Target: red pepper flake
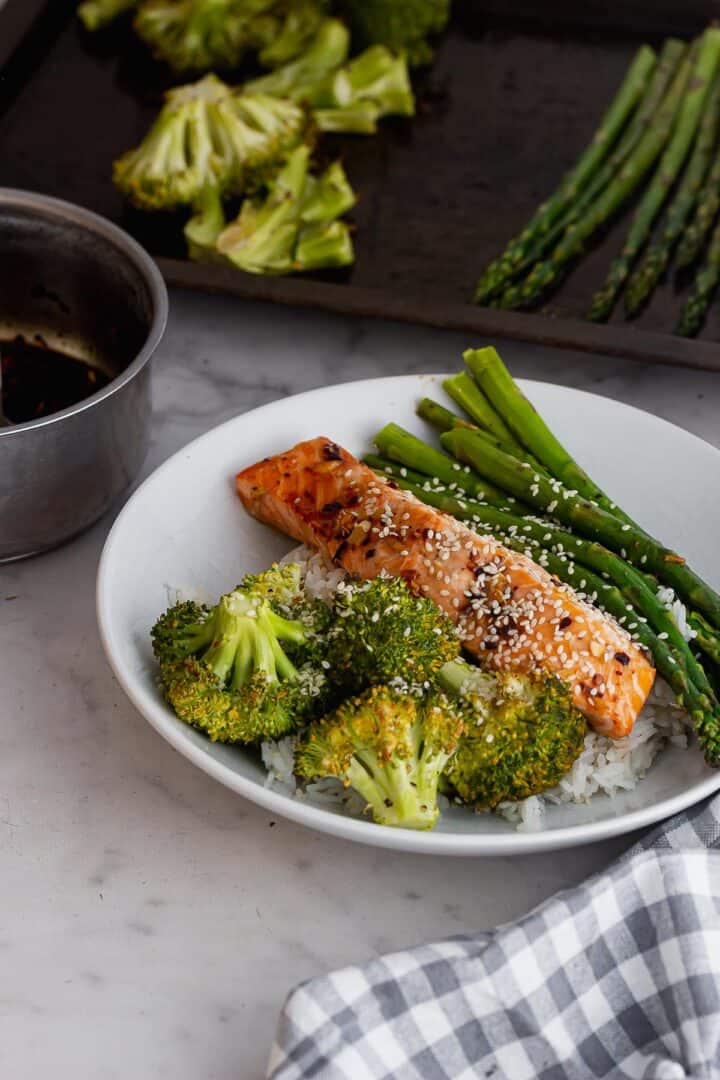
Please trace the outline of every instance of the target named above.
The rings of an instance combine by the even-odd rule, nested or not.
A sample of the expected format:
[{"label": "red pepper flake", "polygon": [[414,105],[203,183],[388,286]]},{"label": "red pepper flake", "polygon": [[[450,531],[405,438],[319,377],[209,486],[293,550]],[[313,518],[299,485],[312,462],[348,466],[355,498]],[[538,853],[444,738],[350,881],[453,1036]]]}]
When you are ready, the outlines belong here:
[{"label": "red pepper flake", "polygon": [[622,652],[615,652],[614,659],[618,661],[621,665],[626,666],[630,663],[630,657],[626,653]]}]

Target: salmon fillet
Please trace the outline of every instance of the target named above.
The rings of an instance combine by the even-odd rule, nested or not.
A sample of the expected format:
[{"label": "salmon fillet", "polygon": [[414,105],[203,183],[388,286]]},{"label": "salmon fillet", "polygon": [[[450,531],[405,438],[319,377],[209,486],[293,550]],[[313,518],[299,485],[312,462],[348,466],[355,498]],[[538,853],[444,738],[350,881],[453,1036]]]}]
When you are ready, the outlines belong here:
[{"label": "salmon fillet", "polygon": [[464,647],[490,668],[529,671],[540,669],[551,671],[572,687],[575,702],[597,731],[618,738],[629,733],[653,685],[655,672],[646,655],[617,622],[587,603],[528,557],[507,549],[493,537],[479,535],[455,519],[420,502],[413,494],[397,489],[328,438],[318,437],[242,470],[236,477],[237,491],[246,509],[257,519],[326,554],[337,565],[359,578],[375,578],[383,572],[403,578],[415,593],[429,597],[456,622]]}]

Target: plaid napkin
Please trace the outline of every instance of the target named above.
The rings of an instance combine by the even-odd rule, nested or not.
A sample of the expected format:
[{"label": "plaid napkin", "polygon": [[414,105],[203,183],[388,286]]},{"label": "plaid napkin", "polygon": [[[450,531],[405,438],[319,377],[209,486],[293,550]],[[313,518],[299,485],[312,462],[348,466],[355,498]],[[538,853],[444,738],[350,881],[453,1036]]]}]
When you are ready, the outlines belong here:
[{"label": "plaid napkin", "polygon": [[291,993],[283,1009],[267,1075],[274,1080],[341,1080],[437,1080],[484,1077],[500,1080],[586,1080],[591,1077],[673,1080],[684,1078],[720,1078],[720,794],[665,823],[642,840],[608,870],[552,898],[521,919],[489,933],[460,937],[397,953],[310,980]]}]

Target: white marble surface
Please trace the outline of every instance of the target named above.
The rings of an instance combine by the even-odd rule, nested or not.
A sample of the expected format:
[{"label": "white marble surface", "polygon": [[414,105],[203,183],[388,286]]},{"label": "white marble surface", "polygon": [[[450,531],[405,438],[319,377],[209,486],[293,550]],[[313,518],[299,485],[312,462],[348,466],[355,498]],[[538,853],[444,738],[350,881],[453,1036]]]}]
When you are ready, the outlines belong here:
[{"label": "white marble surface", "polygon": [[[556,890],[596,870],[626,846],[624,840],[542,857],[480,861],[410,857],[343,843],[271,818],[195,769],[160,739],[126,701],[104,660],[95,626],[94,583],[97,561],[111,516],[71,545],[38,559],[0,568],[0,684],[2,688],[0,789],[0,1076],[11,1078],[179,1080],[254,1080],[262,1075],[279,1007],[292,984],[329,968],[417,942],[493,925],[526,910]],[[236,413],[298,390],[358,377],[452,368],[467,342],[465,336],[174,293],[168,334],[156,362],[154,439],[145,474],[189,440]],[[517,374],[564,382],[639,405],[720,444],[720,381],[717,376],[507,345],[502,351]]]}]

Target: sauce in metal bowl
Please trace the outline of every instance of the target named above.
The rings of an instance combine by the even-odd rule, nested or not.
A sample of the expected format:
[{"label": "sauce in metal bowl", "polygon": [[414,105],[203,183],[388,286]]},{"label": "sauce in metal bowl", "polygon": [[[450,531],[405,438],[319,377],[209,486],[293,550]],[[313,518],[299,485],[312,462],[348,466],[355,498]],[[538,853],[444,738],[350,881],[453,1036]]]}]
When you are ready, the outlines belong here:
[{"label": "sauce in metal bowl", "polygon": [[82,360],[57,351],[49,347],[39,334],[29,341],[21,334],[10,340],[0,340],[0,362],[2,374],[2,412],[10,423],[21,423],[41,418],[62,410],[81,401],[105,386],[110,380],[106,373]]}]

